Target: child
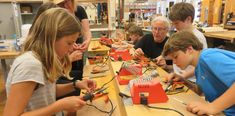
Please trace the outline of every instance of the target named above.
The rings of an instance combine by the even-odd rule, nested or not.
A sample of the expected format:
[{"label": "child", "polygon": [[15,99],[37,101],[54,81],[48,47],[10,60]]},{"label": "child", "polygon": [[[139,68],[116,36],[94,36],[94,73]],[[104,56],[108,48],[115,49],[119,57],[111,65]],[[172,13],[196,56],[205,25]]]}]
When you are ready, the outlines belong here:
[{"label": "child", "polygon": [[[195,10],[192,4],[183,2],[179,2],[181,3],[176,3],[176,4],[172,6],[171,11],[169,15],[169,19],[171,20],[174,27],[179,31],[185,30],[192,31],[193,33],[199,40],[203,45],[203,48],[207,48],[207,44],[206,39],[203,34],[194,27],[193,27],[192,23],[193,23],[195,12]],[[185,69],[186,70],[182,70],[174,64],[173,65],[174,73],[170,76],[173,76],[168,78],[172,78],[174,76],[178,77],[179,76],[184,77],[182,78],[187,78],[192,81],[194,82],[196,81],[194,75],[194,67],[190,66]]]},{"label": "child", "polygon": [[3,116],[24,115],[62,115],[62,111],[74,112],[86,104],[81,97],[77,96],[68,97],[60,100],[56,101],[56,97],[64,95],[74,90],[75,88],[86,89],[89,91],[94,89],[96,85],[92,80],[74,81],[76,82],[65,84],[57,84],[55,83],[58,77],[63,75],[69,77],[68,74],[71,68],[71,64],[67,54],[73,50],[73,45],[79,35],[81,31],[81,27],[79,23],[73,15],[66,10],[59,8],[52,8],[47,10],[40,15],[36,21],[34,26],[32,27],[31,32],[28,36],[24,45],[23,52],[14,62],[9,73],[6,85],[7,96],[7,100]]},{"label": "child", "polygon": [[135,45],[144,35],[143,31],[141,30],[143,29],[137,26],[133,26],[131,27],[130,27],[128,31],[129,33],[129,37],[133,43]]},{"label": "child", "polygon": [[202,50],[203,46],[201,42],[197,39],[195,35],[190,32],[186,31],[182,31],[176,33],[172,35],[166,43],[163,50],[163,56],[166,56],[172,59],[175,64],[182,69],[184,69],[188,66],[191,65],[195,67],[195,75],[197,80],[196,83],[202,90],[205,95],[205,97],[210,103],[192,102],[187,104],[187,110],[200,115],[205,114],[209,115],[218,113],[224,111],[225,115],[230,116],[235,116],[235,105],[234,107],[235,101],[234,97],[235,95],[235,83],[234,85],[235,77],[235,53],[233,52],[213,48],[209,49]]}]

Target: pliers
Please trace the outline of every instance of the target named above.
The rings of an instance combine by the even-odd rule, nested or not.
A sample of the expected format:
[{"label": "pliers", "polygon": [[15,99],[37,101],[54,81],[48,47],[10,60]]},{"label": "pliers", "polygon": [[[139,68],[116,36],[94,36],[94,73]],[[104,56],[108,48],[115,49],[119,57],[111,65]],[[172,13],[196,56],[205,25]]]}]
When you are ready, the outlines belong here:
[{"label": "pliers", "polygon": [[90,100],[92,103],[92,100],[96,99],[108,94],[108,92],[103,92],[109,87],[104,87],[99,89],[94,92],[89,92],[84,95],[83,98],[84,101]]}]

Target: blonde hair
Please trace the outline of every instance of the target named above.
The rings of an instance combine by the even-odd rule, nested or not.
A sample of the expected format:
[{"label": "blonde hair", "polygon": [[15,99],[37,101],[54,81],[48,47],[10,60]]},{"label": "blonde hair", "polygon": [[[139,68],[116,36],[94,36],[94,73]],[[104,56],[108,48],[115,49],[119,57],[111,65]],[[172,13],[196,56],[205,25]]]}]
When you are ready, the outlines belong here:
[{"label": "blonde hair", "polygon": [[55,42],[62,38],[62,37],[70,35],[77,33],[81,33],[81,26],[78,20],[70,13],[66,10],[62,8],[51,8],[42,13],[37,19],[31,31],[31,32],[28,36],[24,45],[23,52],[30,51],[32,51],[38,60],[40,60],[42,64],[42,67],[45,77],[52,82],[53,82],[60,76],[64,75],[68,77],[69,77],[69,73],[71,69],[71,63],[67,54],[63,59],[59,59],[55,51]]},{"label": "blonde hair", "polygon": [[164,46],[164,48],[161,55],[166,56],[172,53],[180,50],[184,52],[185,52],[188,47],[191,46],[196,50],[198,50],[198,51],[203,49],[203,45],[194,34],[190,31],[180,31],[178,32],[173,34],[167,41]]}]

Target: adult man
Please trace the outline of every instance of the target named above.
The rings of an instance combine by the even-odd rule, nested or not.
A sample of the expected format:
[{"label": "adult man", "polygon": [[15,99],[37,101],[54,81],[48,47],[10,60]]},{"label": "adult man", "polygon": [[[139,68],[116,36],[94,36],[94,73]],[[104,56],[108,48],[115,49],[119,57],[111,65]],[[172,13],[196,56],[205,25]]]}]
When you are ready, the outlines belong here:
[{"label": "adult man", "polygon": [[[167,35],[168,31],[170,27],[170,24],[167,18],[162,16],[158,16],[153,19],[151,23],[152,28],[152,32],[151,34],[147,34],[133,47],[136,49],[133,56],[136,58],[142,56],[140,55],[145,55],[145,56],[150,58],[152,59],[157,57],[160,56],[163,49],[164,45],[168,38]],[[162,62],[158,62],[158,65],[164,65],[162,64],[166,61]]]}]

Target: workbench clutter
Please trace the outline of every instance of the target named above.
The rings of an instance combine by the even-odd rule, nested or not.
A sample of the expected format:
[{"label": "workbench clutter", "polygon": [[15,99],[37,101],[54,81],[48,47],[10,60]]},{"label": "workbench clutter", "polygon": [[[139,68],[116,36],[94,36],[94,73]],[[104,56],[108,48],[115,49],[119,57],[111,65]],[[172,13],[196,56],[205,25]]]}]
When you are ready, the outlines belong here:
[{"label": "workbench clutter", "polygon": [[117,61],[127,61],[132,60],[132,58],[131,54],[130,54],[128,49],[124,50],[116,50],[110,53],[109,54],[112,60]]},{"label": "workbench clutter", "polygon": [[142,66],[138,64],[134,64],[126,62],[123,62],[118,72],[117,71],[117,76],[116,76],[118,81],[120,85],[127,85],[131,79],[134,79],[138,77],[136,76],[142,76]]},{"label": "workbench clutter", "polygon": [[0,36],[0,51],[2,52],[6,52],[19,51],[20,50],[20,46],[17,44],[19,43],[17,38],[15,33],[14,35],[13,33],[12,38],[13,39],[4,39],[2,40]]},{"label": "workbench clutter", "polygon": [[101,37],[99,40],[99,41],[101,45],[105,45],[109,47],[111,47],[111,46],[113,43],[112,39],[104,37]]},{"label": "workbench clutter", "polygon": [[[103,113],[108,114],[110,116],[112,115],[116,108],[116,105],[115,107],[112,101],[111,101],[108,95],[109,94],[106,90],[108,89],[108,86],[107,85],[114,80],[115,77],[112,78],[108,81],[98,88],[96,90],[84,93],[83,93],[84,95],[82,99],[85,101],[90,101],[90,103],[87,102],[87,106],[92,107]],[[100,99],[103,98],[103,102],[106,103],[102,105],[104,106],[99,107],[93,104],[93,101],[99,99]],[[109,108],[110,106],[109,110],[104,110],[103,108],[108,106]]]},{"label": "workbench clutter", "polygon": [[111,47],[112,47],[112,51],[119,50],[125,50],[129,49],[133,47],[134,46],[129,44],[125,41],[117,41],[119,42],[114,42]]},{"label": "workbench clutter", "polygon": [[174,81],[170,80],[172,81],[166,83],[167,85],[165,89],[166,94],[169,95],[178,94],[179,93],[186,92],[190,89],[186,87],[185,86],[183,81]]}]

